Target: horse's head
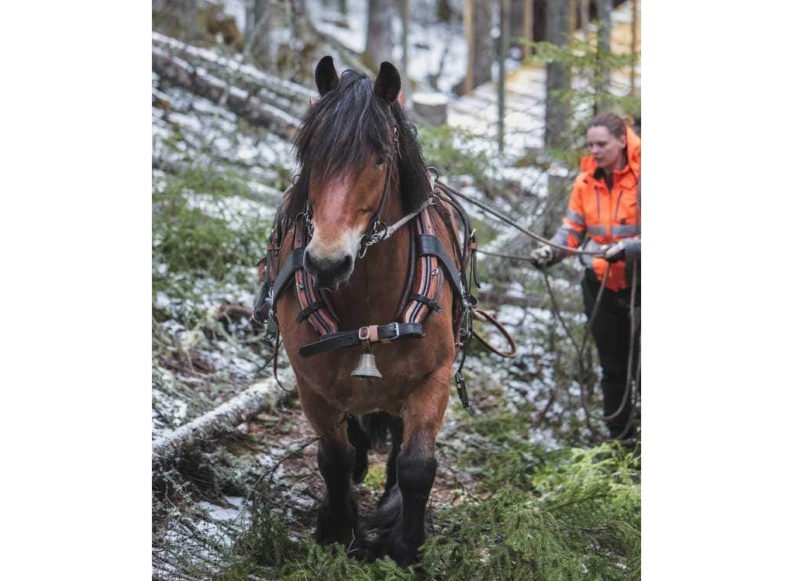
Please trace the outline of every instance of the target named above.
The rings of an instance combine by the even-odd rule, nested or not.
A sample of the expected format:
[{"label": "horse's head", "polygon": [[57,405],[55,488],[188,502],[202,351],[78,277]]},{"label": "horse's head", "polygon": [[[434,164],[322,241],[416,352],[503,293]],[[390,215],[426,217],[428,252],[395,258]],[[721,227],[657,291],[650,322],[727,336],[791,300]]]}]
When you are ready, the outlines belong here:
[{"label": "horse's head", "polygon": [[295,194],[301,198],[295,200],[295,205],[302,201],[310,215],[313,234],[304,254],[304,265],[321,288],[335,288],[349,281],[364,237],[369,234],[386,209],[387,203],[398,187],[399,131],[408,131],[397,100],[401,83],[397,69],[388,62],[383,62],[374,84],[361,72],[346,69],[340,77],[335,70],[332,58],[326,55],[317,65],[314,77],[321,96],[309,109],[295,142],[301,168]]}]

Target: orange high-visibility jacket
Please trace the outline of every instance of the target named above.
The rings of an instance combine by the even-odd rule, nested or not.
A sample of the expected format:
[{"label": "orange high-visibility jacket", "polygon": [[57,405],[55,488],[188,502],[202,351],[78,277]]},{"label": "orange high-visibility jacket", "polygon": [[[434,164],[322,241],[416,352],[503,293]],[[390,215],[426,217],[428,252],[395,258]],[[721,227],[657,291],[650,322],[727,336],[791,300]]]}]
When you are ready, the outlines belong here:
[{"label": "orange high-visibility jacket", "polygon": [[[628,126],[626,130],[627,146],[627,164],[620,170],[613,172],[613,186],[609,192],[602,170],[598,168],[591,155],[583,156],[580,166],[581,172],[575,180],[562,226],[558,230],[552,240],[561,245],[577,248],[583,244],[587,250],[597,250],[603,245],[611,244],[627,238],[640,238],[640,214],[638,190],[640,175],[641,140]],[[591,267],[600,281],[604,277],[605,270],[610,269],[605,286],[612,291],[626,288],[625,261],[610,264],[604,259],[582,255],[581,259],[586,265],[591,258]]]}]

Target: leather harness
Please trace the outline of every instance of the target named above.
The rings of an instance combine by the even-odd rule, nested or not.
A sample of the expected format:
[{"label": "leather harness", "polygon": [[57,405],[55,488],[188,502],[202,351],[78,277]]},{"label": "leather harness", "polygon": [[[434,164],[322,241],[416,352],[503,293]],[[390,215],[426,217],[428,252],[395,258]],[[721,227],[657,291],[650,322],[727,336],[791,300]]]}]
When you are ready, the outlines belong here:
[{"label": "leather harness", "polygon": [[[462,359],[455,376],[459,395],[465,408],[470,409],[464,381],[461,375],[467,345],[472,335],[471,314],[477,299],[470,293],[470,278],[467,271],[472,269],[472,280],[477,283],[474,268],[475,237],[463,208],[436,183],[432,198],[407,225],[413,232],[409,246],[409,270],[395,321],[384,324],[373,324],[350,330],[342,330],[340,321],[325,291],[320,291],[303,265],[303,255],[310,238],[308,213],[300,213],[294,220],[292,247],[283,265],[279,265],[279,253],[284,238],[282,208],[278,210],[265,257],[258,263],[259,277],[263,284],[253,310],[253,318],[257,323],[277,322],[276,309],[277,300],[293,281],[300,310],[296,320],[307,320],[321,338],[300,348],[300,356],[309,357],[336,349],[391,342],[400,339],[424,337],[423,323],[432,311],[441,311],[440,299],[446,279],[454,293],[453,310],[453,324],[456,347],[462,349]],[[432,212],[437,211],[444,221],[459,263],[455,264],[434,231]],[[455,213],[460,215],[464,231],[464,245],[459,248]],[[443,208],[444,201],[452,207],[454,212]]]}]

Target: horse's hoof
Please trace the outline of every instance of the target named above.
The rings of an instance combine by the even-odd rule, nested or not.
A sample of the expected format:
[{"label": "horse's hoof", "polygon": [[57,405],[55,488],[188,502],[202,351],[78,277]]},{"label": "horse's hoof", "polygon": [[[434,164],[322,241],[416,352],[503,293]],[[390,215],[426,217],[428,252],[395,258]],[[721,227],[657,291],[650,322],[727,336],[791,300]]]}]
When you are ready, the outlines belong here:
[{"label": "horse's hoof", "polygon": [[387,548],[387,554],[401,567],[407,567],[414,564],[419,560],[418,547],[406,544],[402,541],[399,541],[395,544],[391,542]]},{"label": "horse's hoof", "polygon": [[402,533],[402,528],[398,523],[387,532],[383,539],[383,546],[385,554],[392,558],[400,567],[406,567],[417,562],[419,558],[418,550],[422,543],[417,544],[409,543],[403,540]]},{"label": "horse's hoof", "polygon": [[347,527],[341,527],[334,529],[323,529],[318,527],[315,533],[315,539],[319,544],[327,546],[327,545],[340,544],[344,547],[349,554],[351,550],[359,550],[363,545],[363,536],[358,529]]},{"label": "horse's hoof", "polygon": [[318,543],[325,545],[337,543],[341,544],[347,548],[353,546],[362,544],[363,535],[358,524],[358,514],[354,498],[350,496],[347,500],[346,504],[337,510],[332,508],[327,497],[319,508],[315,538]]}]

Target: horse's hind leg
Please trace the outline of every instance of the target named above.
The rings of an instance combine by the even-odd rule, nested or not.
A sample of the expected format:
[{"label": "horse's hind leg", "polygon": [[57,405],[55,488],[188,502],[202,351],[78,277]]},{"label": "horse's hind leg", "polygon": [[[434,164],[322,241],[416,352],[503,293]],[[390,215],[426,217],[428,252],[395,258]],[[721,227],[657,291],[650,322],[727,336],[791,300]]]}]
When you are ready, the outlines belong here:
[{"label": "horse's hind leg", "polygon": [[404,441],[397,457],[397,481],[401,503],[390,497],[380,510],[385,512],[382,518],[386,523],[394,522],[384,540],[386,551],[401,567],[412,563],[417,559],[418,548],[425,541],[425,520],[426,506],[436,473],[437,462],[434,456],[435,438],[441,426],[449,396],[449,366],[431,374],[424,384],[412,393],[407,400],[403,416]]},{"label": "horse's hind leg", "polygon": [[345,423],[340,421],[342,414],[317,395],[308,390],[299,389],[301,403],[305,414],[318,434],[322,436],[318,445],[317,462],[326,487],[326,494],[319,509],[316,536],[319,543],[327,544],[338,542],[349,548],[356,548],[362,541],[358,523],[358,514],[356,501],[352,490],[351,481],[354,464],[354,450],[348,441]]}]

